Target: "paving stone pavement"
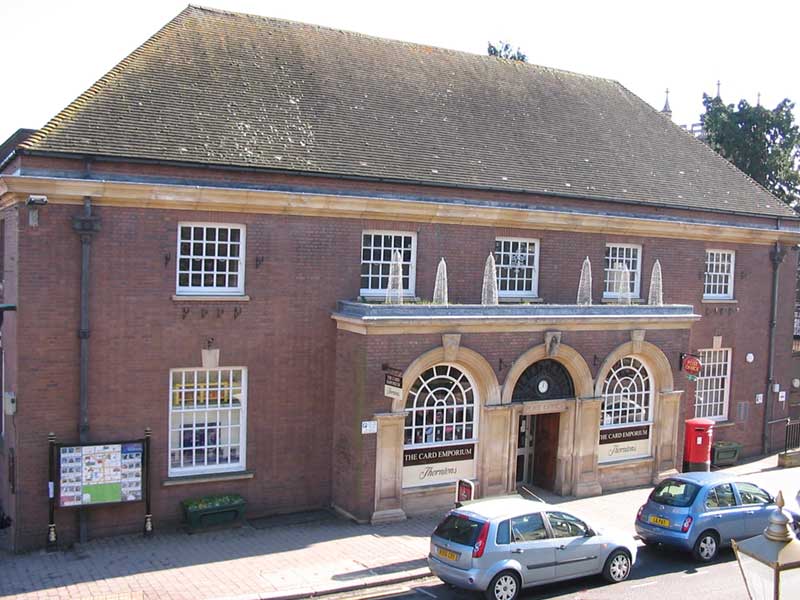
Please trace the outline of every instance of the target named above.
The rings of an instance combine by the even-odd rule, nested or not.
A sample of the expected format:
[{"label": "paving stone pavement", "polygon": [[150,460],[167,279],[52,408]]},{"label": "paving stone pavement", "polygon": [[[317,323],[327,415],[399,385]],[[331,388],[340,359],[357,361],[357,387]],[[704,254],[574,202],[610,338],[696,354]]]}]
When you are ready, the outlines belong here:
[{"label": "paving stone pavement", "polygon": [[[378,526],[360,525],[340,519],[285,525],[278,524],[265,528],[249,526],[189,535],[183,531],[161,532],[149,539],[134,535],[100,539],[56,553],[38,552],[16,555],[0,552],[0,597],[18,600],[50,599],[125,600],[245,600],[307,597],[322,592],[366,587],[429,574],[424,562],[428,551],[428,537],[442,514],[426,516]],[[634,514],[650,492],[649,486],[591,498],[563,498],[535,489],[544,499],[582,516],[589,521],[607,523],[632,534]],[[783,487],[789,498],[798,492],[800,469],[777,469],[775,455],[730,469],[738,474],[750,476],[772,491]]]},{"label": "paving stone pavement", "polygon": [[427,555],[428,538],[441,514],[377,526],[359,525],[343,519],[258,529],[249,526],[190,535],[181,531],[161,533],[145,540],[140,534],[94,540],[68,550],[52,553],[42,551],[19,555],[0,554],[0,597],[16,600],[52,599],[131,600],[184,600],[225,599],[246,600],[308,594],[326,590],[343,589],[365,584],[377,584],[405,575],[428,574],[423,558]]}]

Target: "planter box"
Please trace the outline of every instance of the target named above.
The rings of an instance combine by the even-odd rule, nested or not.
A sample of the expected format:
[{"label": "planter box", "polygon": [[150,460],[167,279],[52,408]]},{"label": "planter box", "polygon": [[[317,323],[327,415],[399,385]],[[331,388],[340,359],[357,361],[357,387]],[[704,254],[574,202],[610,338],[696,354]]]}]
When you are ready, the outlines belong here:
[{"label": "planter box", "polygon": [[185,520],[190,529],[194,530],[232,523],[240,522],[243,518],[246,502],[243,497],[237,494],[211,496],[181,501]]},{"label": "planter box", "polygon": [[743,446],[736,442],[717,441],[712,444],[712,464],[715,466],[731,466],[737,463]]},{"label": "planter box", "polygon": [[794,450],[778,454],[778,466],[783,468],[800,466],[800,450]]}]

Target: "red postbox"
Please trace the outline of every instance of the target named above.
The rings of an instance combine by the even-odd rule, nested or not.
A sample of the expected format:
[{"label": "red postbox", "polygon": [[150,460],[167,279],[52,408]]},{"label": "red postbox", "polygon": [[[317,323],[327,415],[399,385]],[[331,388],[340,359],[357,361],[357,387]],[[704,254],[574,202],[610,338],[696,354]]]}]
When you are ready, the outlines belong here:
[{"label": "red postbox", "polygon": [[710,471],[711,457],[711,448],[713,440],[713,433],[714,421],[703,418],[693,418],[685,421],[684,468],[684,472],[697,471]]}]

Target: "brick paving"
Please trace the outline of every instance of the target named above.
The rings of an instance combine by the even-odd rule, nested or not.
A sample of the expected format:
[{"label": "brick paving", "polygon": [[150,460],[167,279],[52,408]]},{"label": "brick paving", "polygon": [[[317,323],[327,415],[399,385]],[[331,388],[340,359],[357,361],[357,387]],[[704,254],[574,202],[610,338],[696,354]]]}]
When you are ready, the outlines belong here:
[{"label": "brick paving", "polygon": [[[149,540],[137,535],[98,539],[71,549],[49,554],[43,551],[19,555],[0,553],[0,597],[18,600],[50,599],[129,600],[248,600],[306,596],[323,592],[370,586],[428,574],[424,561],[428,548],[428,538],[440,514],[379,526],[360,525],[341,519],[258,528],[250,526],[189,535],[181,531],[160,532]],[[586,499],[559,498],[542,492],[543,497],[592,521],[610,523],[622,531],[633,532],[633,514],[649,493],[649,486]],[[730,469],[773,490],[783,487],[789,501],[800,485],[800,469],[775,469],[775,456]]]}]

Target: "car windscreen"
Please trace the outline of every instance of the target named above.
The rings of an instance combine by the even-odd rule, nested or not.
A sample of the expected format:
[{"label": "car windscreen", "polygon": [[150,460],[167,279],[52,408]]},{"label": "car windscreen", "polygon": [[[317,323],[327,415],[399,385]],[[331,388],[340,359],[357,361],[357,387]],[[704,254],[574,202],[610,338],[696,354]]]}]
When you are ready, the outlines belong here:
[{"label": "car windscreen", "polygon": [[649,498],[652,501],[661,504],[678,507],[688,507],[693,503],[701,487],[690,482],[674,479],[667,479],[663,481],[654,489]]},{"label": "car windscreen", "polygon": [[435,530],[434,535],[455,543],[468,546],[473,546],[476,542],[481,528],[485,522],[477,520],[473,520],[462,514],[455,513],[451,513],[443,520]]}]

